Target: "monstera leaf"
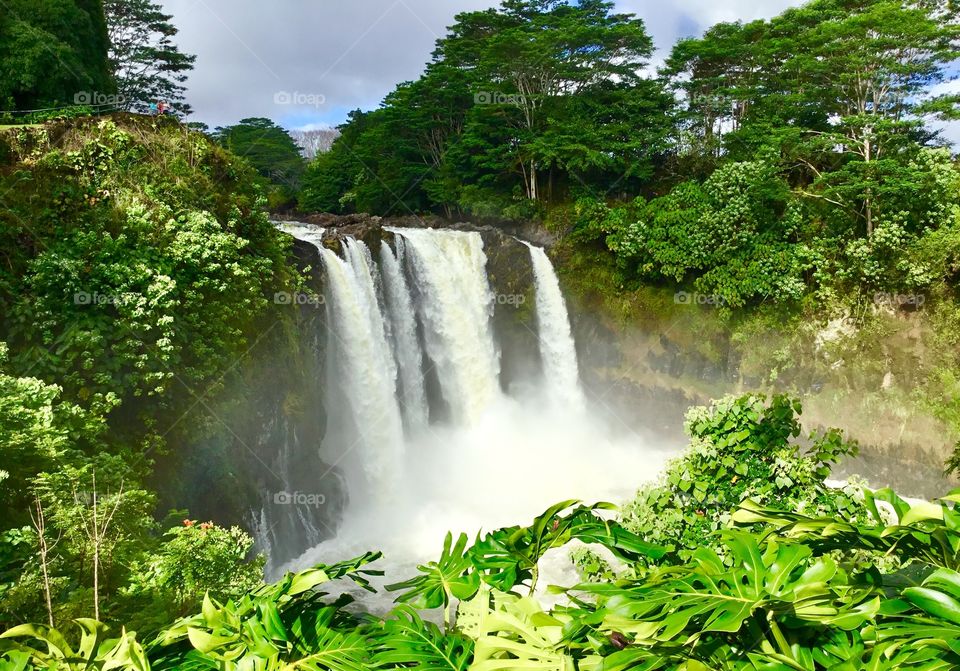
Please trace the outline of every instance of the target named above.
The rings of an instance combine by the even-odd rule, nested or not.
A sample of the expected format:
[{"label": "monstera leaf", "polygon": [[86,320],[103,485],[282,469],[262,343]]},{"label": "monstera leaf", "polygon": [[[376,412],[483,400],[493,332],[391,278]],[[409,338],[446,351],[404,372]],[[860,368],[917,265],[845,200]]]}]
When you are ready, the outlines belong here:
[{"label": "monstera leaf", "polygon": [[[861,524],[835,517],[815,518],[796,513],[763,508],[752,501],[745,501],[732,517],[739,524],[765,523],[773,526],[780,535],[806,543],[820,552],[839,550],[865,550],[897,556],[901,561],[916,560],[935,566],[956,570],[960,569],[960,512],[947,504],[960,502],[960,489],[943,498],[941,503],[921,502],[910,504],[888,489],[865,493],[865,503],[874,520],[874,524]],[[884,521],[892,518],[889,524]]]},{"label": "monstera leaf", "polygon": [[556,504],[534,520],[529,527],[510,527],[489,534],[471,549],[470,556],[475,567],[483,572],[483,581],[499,591],[508,591],[529,580],[530,594],[537,586],[539,560],[551,549],[562,547],[574,539],[589,543],[601,543],[624,561],[634,561],[641,555],[657,559],[667,554],[664,548],[648,543],[631,533],[615,522],[601,519],[596,513],[618,509],[613,504],[603,503],[588,507],[578,505],[580,501],[572,500]]},{"label": "monstera leaf", "polygon": [[454,545],[452,534],[447,533],[440,559],[418,567],[420,575],[404,582],[388,585],[387,591],[404,591],[396,600],[400,602],[409,603],[420,609],[448,608],[452,599],[469,599],[475,595],[480,584],[479,575],[472,571],[473,565],[465,552],[468,541],[467,535],[462,533]]},{"label": "monstera leaf", "polygon": [[489,593],[485,591],[478,595],[479,599],[493,600],[491,604],[484,603],[475,611],[480,615],[471,625],[476,640],[475,655],[469,671],[515,671],[519,669],[528,669],[532,671],[572,671],[576,668],[574,659],[567,651],[564,642],[564,628],[566,621],[544,612],[534,599],[501,592]]},{"label": "monstera leaf", "polygon": [[374,637],[376,641],[376,650],[373,660],[374,667],[381,668],[415,668],[419,671],[467,671],[473,658],[474,643],[471,639],[459,634],[445,634],[436,625],[423,621],[417,612],[409,606],[400,606],[394,612],[393,617],[384,621],[380,633]]},{"label": "monstera leaf", "polygon": [[536,518],[530,526],[505,528],[488,534],[467,550],[467,536],[462,534],[454,545],[452,534],[447,534],[440,560],[418,567],[421,575],[407,581],[387,586],[388,591],[404,591],[396,600],[422,608],[448,608],[452,599],[467,600],[476,594],[482,582],[500,591],[506,592],[528,581],[531,594],[536,587],[539,561],[548,550],[564,546],[575,538],[590,543],[600,543],[625,560],[635,560],[641,555],[658,558],[666,554],[664,549],[646,542],[612,521],[606,521],[597,516],[597,511],[617,509],[612,504],[604,503],[589,507],[577,505],[579,501],[571,500],[558,503]]},{"label": "monstera leaf", "polygon": [[890,616],[890,621],[877,629],[877,638],[891,648],[906,651],[948,651],[954,655],[953,661],[960,667],[960,573],[947,569],[939,569],[928,576],[921,586],[915,586],[904,589],[899,600],[893,600],[884,604],[884,609]]},{"label": "monstera leaf", "polygon": [[576,589],[594,594],[599,602],[595,613],[582,619],[583,624],[619,641],[618,647],[638,646],[610,656],[614,668],[630,668],[641,660],[652,665],[644,668],[663,668],[650,661],[656,659],[669,660],[675,653],[687,657],[689,652],[673,650],[678,643],[699,649],[695,658],[705,662],[712,644],[721,640],[762,656],[776,655],[791,660],[799,655],[794,637],[809,627],[830,627],[842,631],[854,631],[872,620],[880,609],[880,597],[873,585],[855,583],[828,557],[815,558],[807,547],[793,543],[761,542],[749,532],[727,531],[722,535],[724,548],[731,560],[729,565],[707,547],[697,551],[688,565],[663,568],[635,583],[582,585]]},{"label": "monstera leaf", "polygon": [[[150,664],[142,647],[136,640],[135,634],[122,631],[120,638],[109,638],[107,626],[94,620],[78,618],[75,622],[80,631],[81,637],[79,645],[75,651],[60,632],[53,628],[40,625],[22,625],[9,630],[0,636],[11,649],[4,655],[7,659],[0,658],[0,669],[20,670],[31,668],[75,670],[98,669],[125,671],[150,671]],[[47,651],[43,652],[33,647],[20,644],[14,640],[23,638],[46,646]]]},{"label": "monstera leaf", "polygon": [[338,578],[348,578],[369,590],[368,576],[380,573],[363,567],[380,558],[380,553],[369,553],[352,560],[288,575],[278,583],[263,587],[238,601],[221,604],[206,596],[200,614],[181,620],[160,635],[151,650],[157,669],[197,669],[214,668],[224,671],[324,670],[341,671],[363,668],[369,658],[369,643],[363,635],[355,631],[357,623],[341,609],[353,600],[347,595],[329,604],[323,600],[324,594],[315,590],[318,586]]}]

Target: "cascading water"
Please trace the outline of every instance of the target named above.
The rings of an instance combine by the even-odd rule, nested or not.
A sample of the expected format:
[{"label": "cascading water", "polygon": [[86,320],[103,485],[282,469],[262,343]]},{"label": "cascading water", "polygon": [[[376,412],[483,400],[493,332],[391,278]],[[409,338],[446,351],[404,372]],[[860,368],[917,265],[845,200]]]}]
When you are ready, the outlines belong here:
[{"label": "cascading water", "polygon": [[450,406],[454,424],[474,423],[494,399],[499,389],[499,358],[494,341],[490,318],[492,314],[494,297],[486,273],[486,258],[481,237],[476,233],[411,229],[387,229],[407,242],[420,295],[418,306],[420,316],[424,324],[427,355],[437,370],[444,399]]},{"label": "cascading water", "polygon": [[568,311],[555,270],[545,251],[541,248],[529,244],[536,285],[536,300],[539,341],[547,393],[553,402],[572,410],[585,410],[586,402],[580,381],[575,341],[572,335]]},{"label": "cascading water", "polygon": [[423,356],[419,341],[413,300],[403,269],[405,255],[403,237],[396,237],[396,255],[386,242],[381,243],[381,259],[391,339],[397,361],[400,377],[400,393],[404,418],[409,431],[415,432],[424,428],[429,420],[429,411],[423,375]]},{"label": "cascading water", "polygon": [[[336,452],[331,463],[361,464],[361,469],[347,468],[352,492],[383,498],[390,493],[402,472],[403,428],[400,408],[396,394],[397,369],[387,341],[385,324],[376,294],[372,259],[362,242],[348,240],[344,246],[346,261],[330,250],[318,245],[326,271],[328,296],[327,303],[330,309],[329,364],[337,374],[328,379],[327,391],[332,419],[330,432]],[[357,478],[358,469],[364,478]]]},{"label": "cascading water", "polygon": [[[592,501],[625,499],[644,481],[656,475],[669,453],[649,449],[639,437],[618,436],[591,416],[579,385],[576,353],[565,303],[548,256],[534,247],[530,253],[536,282],[538,327],[544,375],[539,381],[543,393],[514,398],[501,391],[499,351],[493,326],[495,296],[491,288],[483,239],[475,232],[390,228],[395,244],[380,246],[377,265],[362,242],[346,240],[343,258],[321,245],[316,232],[288,230],[320,248],[325,271],[329,335],[326,384],[331,422],[322,450],[324,460],[344,469],[350,489],[350,501],[336,538],[321,543],[284,567],[290,569],[331,562],[377,548],[387,554],[389,579],[408,577],[419,563],[435,557],[448,530],[475,532],[526,522],[556,501],[578,498]],[[389,609],[389,596],[364,597],[368,608]],[[431,375],[443,398],[435,399],[423,381]],[[448,411],[443,421],[432,420],[435,402]]]}]

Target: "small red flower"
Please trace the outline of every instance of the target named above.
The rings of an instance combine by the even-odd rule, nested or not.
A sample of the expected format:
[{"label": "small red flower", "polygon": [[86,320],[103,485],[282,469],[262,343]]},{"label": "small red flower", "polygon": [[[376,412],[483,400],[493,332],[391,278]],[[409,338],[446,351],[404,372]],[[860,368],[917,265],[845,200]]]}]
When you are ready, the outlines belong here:
[{"label": "small red flower", "polygon": [[200,529],[203,530],[208,530],[213,528],[214,524],[210,522],[206,522],[208,523],[204,523],[200,524]]},{"label": "small red flower", "polygon": [[195,525],[195,521],[187,519],[186,518],[183,522],[184,527],[192,527]]}]

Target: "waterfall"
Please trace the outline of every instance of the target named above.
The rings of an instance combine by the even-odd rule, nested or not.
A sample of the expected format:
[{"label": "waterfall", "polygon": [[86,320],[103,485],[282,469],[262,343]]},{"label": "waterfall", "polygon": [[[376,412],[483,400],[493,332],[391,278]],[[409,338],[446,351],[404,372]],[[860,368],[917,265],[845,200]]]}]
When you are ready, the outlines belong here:
[{"label": "waterfall", "polygon": [[365,477],[363,488],[382,497],[390,492],[402,471],[403,431],[401,412],[396,393],[397,368],[387,341],[386,328],[378,300],[370,252],[362,242],[349,240],[344,245],[345,259],[318,244],[326,272],[329,316],[330,362],[336,367],[328,373],[327,390],[332,417],[336,454],[334,464],[358,462]]},{"label": "waterfall", "polygon": [[542,248],[527,244],[530,250],[536,286],[536,303],[539,341],[547,392],[553,401],[571,409],[581,410],[585,408],[585,398],[580,382],[576,349],[566,305],[556,273],[550,259]]},{"label": "waterfall", "polygon": [[500,364],[491,324],[494,300],[486,269],[487,260],[480,235],[476,233],[415,229],[388,229],[403,240],[412,264],[415,284],[419,292],[418,310],[424,329],[426,352],[436,370],[443,396],[451,409],[454,424],[470,424],[476,421],[500,393],[499,382]]},{"label": "waterfall", "polygon": [[398,366],[403,415],[408,429],[415,432],[426,426],[429,420],[429,411],[423,374],[423,357],[418,335],[414,304],[403,266],[405,255],[403,239],[399,235],[396,239],[397,255],[385,242],[381,242],[381,262],[391,339]]},{"label": "waterfall", "polygon": [[[278,472],[286,479],[305,478],[287,489],[313,493],[332,475],[339,479],[336,491],[347,492],[345,508],[317,518],[330,533],[294,558],[285,553],[291,536],[313,541],[311,518],[298,509],[255,519],[262,545],[282,555],[270,561],[271,576],[321,563],[330,563],[374,548],[384,550],[391,576],[405,576],[435,556],[447,531],[467,533],[525,522],[559,499],[626,500],[645,480],[655,477],[669,453],[645,448],[644,440],[608,426],[585,410],[570,320],[556,273],[543,250],[507,240],[503,248],[486,249],[480,233],[445,230],[389,228],[395,241],[372,250],[362,242],[347,237],[341,256],[323,246],[323,232],[306,226],[288,230],[321,250],[326,310],[326,369],[318,383],[324,387],[326,428],[315,458],[324,465],[313,470],[300,458]],[[491,284],[506,290],[528,290],[527,262],[535,280],[537,333],[540,355],[529,337],[522,344],[529,393],[503,393],[499,334],[506,333],[497,319],[512,320],[511,328],[526,329],[526,313],[496,312],[497,298]],[[522,265],[514,278],[493,277],[502,263]],[[374,613],[392,609],[391,596],[382,592],[375,599]],[[503,348],[518,347],[504,336]],[[516,278],[525,278],[527,286],[516,286]]]}]

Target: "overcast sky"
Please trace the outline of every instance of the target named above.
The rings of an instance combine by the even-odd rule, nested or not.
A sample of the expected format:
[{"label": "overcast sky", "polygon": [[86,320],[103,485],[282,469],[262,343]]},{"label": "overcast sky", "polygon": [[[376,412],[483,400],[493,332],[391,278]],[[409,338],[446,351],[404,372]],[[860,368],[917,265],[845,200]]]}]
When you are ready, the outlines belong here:
[{"label": "overcast sky", "polygon": [[[195,111],[193,119],[215,126],[234,123],[244,117],[265,116],[290,129],[334,126],[344,121],[350,109],[373,109],[396,84],[417,77],[430,57],[437,39],[442,37],[458,12],[496,6],[498,0],[253,0],[160,0],[182,32],[177,39],[182,49],[199,57],[188,82],[188,99]],[[619,10],[632,12],[643,18],[656,43],[658,61],[665,56],[678,38],[698,35],[718,21],[770,18],[788,7],[803,4],[803,0],[615,0]],[[952,123],[946,134],[952,141],[960,140],[960,124]]]},{"label": "overcast sky", "polygon": [[[177,41],[185,52],[198,55],[196,66],[188,82],[188,99],[195,109],[194,119],[214,126],[228,124],[245,117],[265,116],[289,128],[340,124],[352,108],[372,109],[397,83],[418,77],[438,40],[459,12],[499,5],[499,0],[254,0],[160,0],[181,31]],[[802,4],[797,0],[617,0],[618,8],[644,18],[662,56],[679,37],[696,35],[717,21],[774,16],[788,6]]]}]

